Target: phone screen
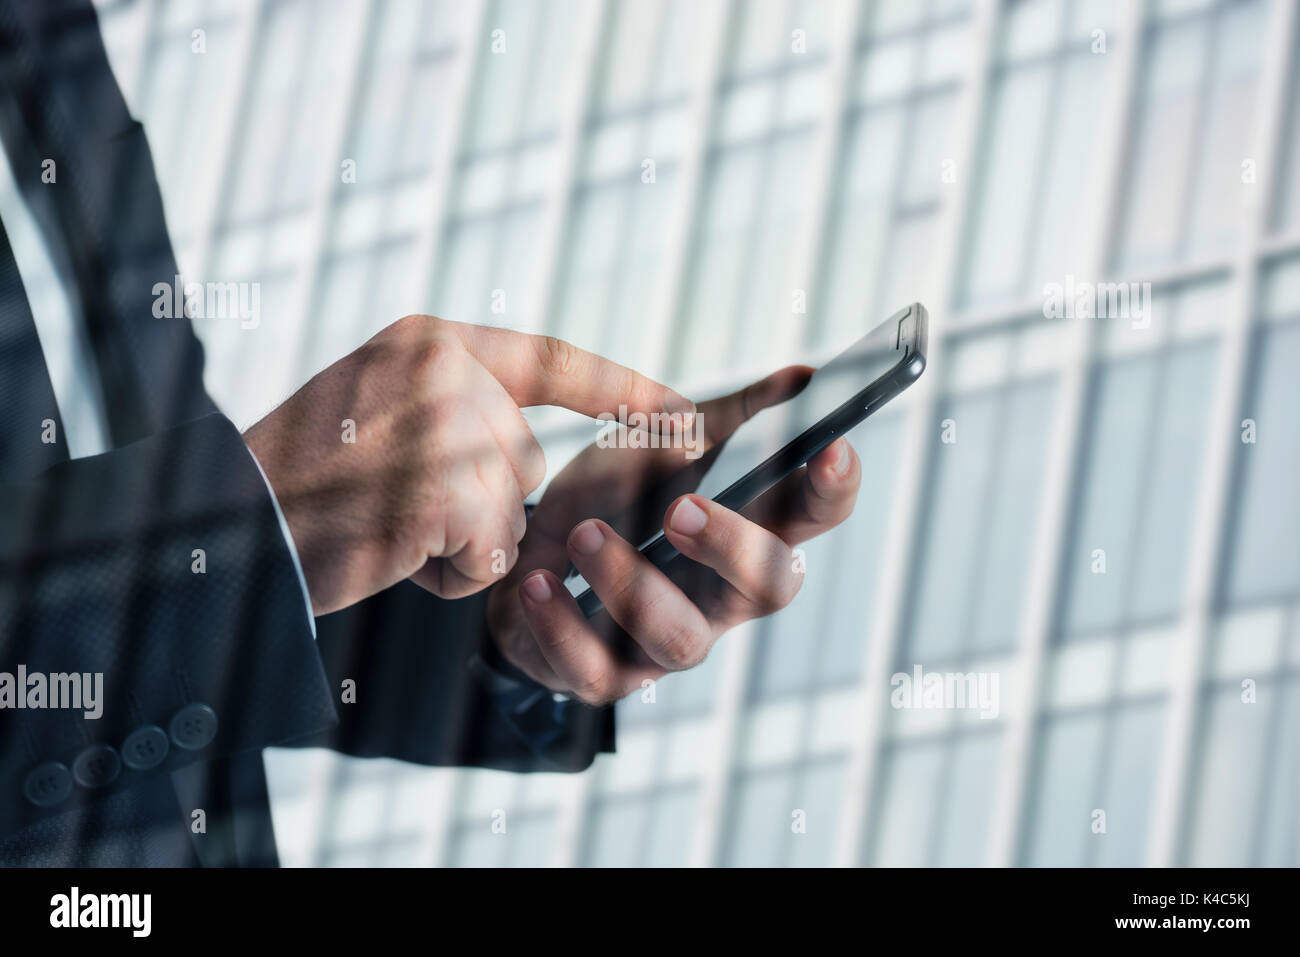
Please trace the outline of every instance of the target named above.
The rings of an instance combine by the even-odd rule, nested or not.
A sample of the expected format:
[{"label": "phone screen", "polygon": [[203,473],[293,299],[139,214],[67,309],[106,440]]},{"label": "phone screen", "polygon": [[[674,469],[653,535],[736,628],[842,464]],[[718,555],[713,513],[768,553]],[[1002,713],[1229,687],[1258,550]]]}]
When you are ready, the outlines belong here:
[{"label": "phone screen", "polygon": [[[918,302],[899,311],[813,373],[804,388],[791,399],[760,411],[740,426],[721,447],[687,468],[695,492],[737,511],[792,472],[908,386],[923,371],[927,315]],[[639,547],[661,569],[679,555],[659,530]],[[565,583],[589,617],[602,608],[599,600],[576,571]]]},{"label": "phone screen", "polygon": [[[817,424],[828,420],[895,370],[906,357],[910,334],[906,328],[900,329],[904,319],[895,315],[818,369],[799,393],[787,401],[760,411],[740,426],[709,465],[696,490],[703,497],[722,501],[730,507],[746,504],[759,493],[746,495],[733,493],[722,499],[723,493],[753,473],[779,450],[790,449],[803,435],[813,439]],[[815,448],[793,464],[786,473],[806,463],[821,448]],[[866,415],[845,415],[845,424],[857,425]],[[825,447],[838,435],[828,432],[822,441],[811,443]]]}]

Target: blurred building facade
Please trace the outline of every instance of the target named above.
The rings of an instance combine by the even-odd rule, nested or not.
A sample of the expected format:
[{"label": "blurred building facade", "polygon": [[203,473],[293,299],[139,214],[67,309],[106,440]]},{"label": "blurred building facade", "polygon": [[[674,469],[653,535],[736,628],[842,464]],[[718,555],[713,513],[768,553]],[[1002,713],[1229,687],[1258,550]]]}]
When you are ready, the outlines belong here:
[{"label": "blurred building facade", "polygon": [[[290,865],[1300,864],[1300,163],[1300,85],[1293,0],[192,0],[96,0],[115,70],[152,143],[179,260],[188,280],[259,283],[261,321],[199,320],[210,392],[242,428],[317,371],[405,312],[560,334],[703,398],[797,358],[819,362],[904,303],[921,299],[933,314],[932,361],[923,382],[854,436],[867,476],[850,525],[806,547],[807,583],[791,610],[727,635],[705,663],[619,705],[619,751],[580,776],[515,776],[346,759],[325,751],[281,752],[272,779],[281,856]],[[996,709],[894,708],[892,675],[925,672],[997,676]],[[1151,293],[1144,317],[1058,318],[1046,314],[1046,287],[1114,283]],[[589,425],[550,410],[531,416],[553,468],[594,435]]]}]

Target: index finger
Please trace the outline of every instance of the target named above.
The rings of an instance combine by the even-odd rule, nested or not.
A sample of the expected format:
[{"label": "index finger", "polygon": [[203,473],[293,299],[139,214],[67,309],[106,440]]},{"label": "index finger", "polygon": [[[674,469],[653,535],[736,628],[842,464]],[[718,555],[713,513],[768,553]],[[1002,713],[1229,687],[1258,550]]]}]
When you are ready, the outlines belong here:
[{"label": "index finger", "polygon": [[520,407],[554,404],[595,418],[603,414],[621,418],[620,411],[645,415],[679,415],[682,428],[690,426],[696,409],[693,403],[669,388],[632,370],[555,337],[533,335],[496,327],[451,323],[466,349],[496,378]]}]

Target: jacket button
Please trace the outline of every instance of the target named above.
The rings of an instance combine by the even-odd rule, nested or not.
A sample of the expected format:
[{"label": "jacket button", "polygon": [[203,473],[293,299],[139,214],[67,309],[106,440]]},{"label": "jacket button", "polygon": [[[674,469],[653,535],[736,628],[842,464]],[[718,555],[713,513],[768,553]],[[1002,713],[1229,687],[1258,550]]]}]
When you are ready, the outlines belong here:
[{"label": "jacket button", "polygon": [[172,742],[178,747],[185,750],[199,750],[207,746],[215,737],[217,730],[217,717],[213,709],[203,703],[192,703],[180,709],[171,719],[169,725],[169,732]]},{"label": "jacket button", "polygon": [[121,761],[116,750],[108,745],[101,744],[88,747],[77,755],[72,766],[72,776],[76,783],[86,788],[98,788],[112,783],[121,772]]},{"label": "jacket button", "polygon": [[23,785],[23,793],[28,801],[39,807],[50,807],[60,804],[69,797],[73,789],[73,780],[67,766],[60,762],[47,762],[35,768],[26,775]]},{"label": "jacket button", "polygon": [[165,759],[170,748],[170,743],[166,732],[156,725],[146,725],[133,730],[123,742],[121,748],[121,759],[128,768],[135,770],[146,770],[154,768]]}]

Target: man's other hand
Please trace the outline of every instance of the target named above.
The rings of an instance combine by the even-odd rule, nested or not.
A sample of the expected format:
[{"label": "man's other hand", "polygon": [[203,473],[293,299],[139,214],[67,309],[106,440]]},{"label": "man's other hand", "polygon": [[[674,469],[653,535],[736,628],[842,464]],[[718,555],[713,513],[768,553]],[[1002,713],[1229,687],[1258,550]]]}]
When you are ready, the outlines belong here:
[{"label": "man's other hand", "polygon": [[[792,547],[835,526],[852,513],[862,476],[861,462],[843,437],[738,513],[696,494],[678,494],[663,511],[646,510],[646,494],[690,462],[684,449],[589,446],[554,478],[530,520],[519,563],[489,597],[489,622],[496,645],[509,661],[540,683],[596,706],[613,702],[668,672],[695,667],[727,629],[785,607],[797,593],[804,576]],[[705,447],[724,441],[745,419],[799,391],[812,370],[792,365],[732,394],[701,404],[697,413]],[[635,544],[661,528],[676,549],[693,561],[676,563],[667,575],[638,553]],[[561,579],[571,562],[603,601],[605,609],[588,621]]]}]

